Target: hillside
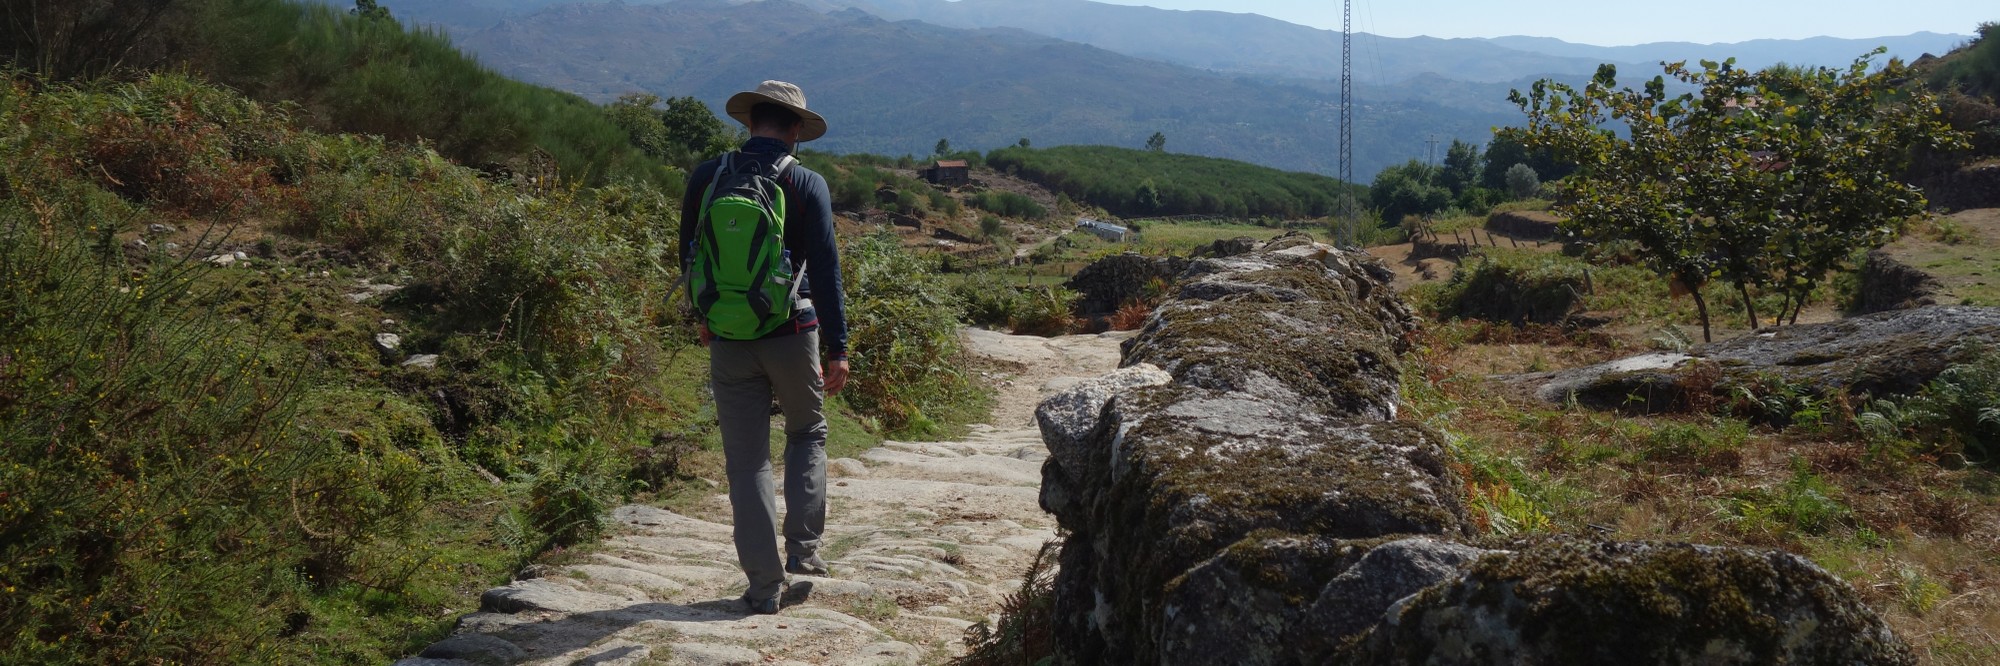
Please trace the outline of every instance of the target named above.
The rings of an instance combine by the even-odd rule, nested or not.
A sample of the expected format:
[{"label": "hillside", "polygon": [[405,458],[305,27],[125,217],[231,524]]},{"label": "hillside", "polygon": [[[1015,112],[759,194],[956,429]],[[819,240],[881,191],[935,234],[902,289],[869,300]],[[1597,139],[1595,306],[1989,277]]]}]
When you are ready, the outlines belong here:
[{"label": "hillside", "polygon": [[1899,57],[1909,62],[1927,54],[1942,55],[1968,39],[1967,35],[1920,32],[1909,35],[1853,39],[1818,37],[1803,39],[1764,39],[1733,43],[1662,42],[1610,47],[1573,43],[1547,37],[1509,36],[1486,39],[1490,43],[1516,50],[1562,57],[1582,58],[1597,61],[1651,63],[1660,62],[1737,59],[1739,67],[1759,69],[1780,63],[1802,66],[1840,67],[1851,63],[1854,58],[1877,47],[1887,48],[1887,57]]},{"label": "hillside", "polygon": [[[987,150],[1029,139],[1037,145],[1094,144],[1139,147],[1156,131],[1165,134],[1169,151],[1235,159],[1291,170],[1331,173],[1336,170],[1337,93],[1194,70],[1013,30],[958,30],[917,22],[888,22],[855,10],[826,15],[789,1],[730,5],[714,0],[687,0],[665,5],[575,5],[556,7],[455,38],[501,72],[603,101],[636,89],[667,96],[694,95],[718,109],[730,94],[767,77],[803,83],[814,106],[834,120],[834,131],[814,148],[840,152],[925,155],[940,137],[964,148]],[[1366,174],[1418,154],[1428,133],[1482,140],[1492,126],[1512,121],[1512,110],[1467,111],[1413,99],[1362,99],[1357,117],[1356,173]],[[740,45],[781,37],[787,49],[743,49]]]},{"label": "hillside", "polygon": [[[1211,70],[1283,78],[1339,79],[1342,35],[1332,31],[1303,26],[1255,14],[1214,11],[1183,11],[1075,0],[848,0],[853,4],[890,20],[912,19],[955,28],[1013,28],[1090,45],[1126,55]],[[1554,56],[1473,40],[1424,37],[1398,38],[1362,33],[1355,35],[1356,77],[1364,85],[1391,84],[1429,73],[1458,80],[1485,83],[1512,81],[1529,75],[1590,74],[1601,61],[1584,57]]]}]

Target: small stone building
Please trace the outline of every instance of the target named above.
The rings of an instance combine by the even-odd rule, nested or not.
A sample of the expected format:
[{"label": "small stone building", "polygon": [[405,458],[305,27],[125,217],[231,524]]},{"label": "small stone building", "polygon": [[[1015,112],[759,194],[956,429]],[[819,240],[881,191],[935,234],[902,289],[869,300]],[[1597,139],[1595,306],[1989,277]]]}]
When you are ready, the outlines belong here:
[{"label": "small stone building", "polygon": [[929,183],[945,186],[961,186],[970,183],[970,168],[968,162],[964,160],[943,160],[934,162],[932,166],[924,168],[918,170],[918,175]]}]

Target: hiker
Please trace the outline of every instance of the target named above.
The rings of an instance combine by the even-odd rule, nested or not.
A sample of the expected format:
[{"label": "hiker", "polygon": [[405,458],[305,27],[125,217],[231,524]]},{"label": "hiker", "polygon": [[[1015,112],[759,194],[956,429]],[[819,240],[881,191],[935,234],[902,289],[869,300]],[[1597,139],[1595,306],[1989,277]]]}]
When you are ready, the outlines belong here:
[{"label": "hiker", "polygon": [[[710,350],[711,385],[723,442],[737,556],[750,585],[742,598],[753,613],[775,614],[788,584],[785,573],[823,575],[829,571],[819,553],[826,515],[825,393],[839,393],[848,376],[843,295],[828,185],[821,175],[799,164],[790,154],[798,143],[821,137],[827,129],[823,116],[808,110],[802,90],[790,83],[767,80],[755,90],[736,94],[726,104],[726,114],[748,127],[752,136],[739,150],[700,164],[690,175],[682,207],[679,243],[702,344]],[[775,536],[779,527],[773,489],[769,419],[774,395],[784,416],[785,559],[782,568]]]}]

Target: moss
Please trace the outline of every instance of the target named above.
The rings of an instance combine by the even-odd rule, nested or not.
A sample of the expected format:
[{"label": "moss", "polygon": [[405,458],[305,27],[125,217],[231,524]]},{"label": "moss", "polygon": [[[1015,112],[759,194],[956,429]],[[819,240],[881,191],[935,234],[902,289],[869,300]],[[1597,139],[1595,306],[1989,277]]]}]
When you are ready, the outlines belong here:
[{"label": "moss", "polygon": [[1496,663],[1657,663],[1661,664],[1912,663],[1912,657],[1845,584],[1801,559],[1781,553],[1675,544],[1602,544],[1556,539],[1525,547],[1514,555],[1484,558],[1459,583],[1428,589],[1408,604],[1395,624],[1380,626],[1346,655],[1355,663],[1411,663],[1461,660],[1474,653]]},{"label": "moss", "polygon": [[1351,324],[1369,320],[1357,310],[1344,304],[1321,302],[1281,304],[1238,301],[1194,306],[1179,305],[1161,310],[1153,326],[1127,351],[1127,363],[1152,363],[1170,371],[1180,383],[1227,391],[1255,391],[1260,383],[1274,382],[1304,398],[1315,411],[1337,415],[1388,418],[1396,396],[1400,367],[1389,345],[1378,332]]}]

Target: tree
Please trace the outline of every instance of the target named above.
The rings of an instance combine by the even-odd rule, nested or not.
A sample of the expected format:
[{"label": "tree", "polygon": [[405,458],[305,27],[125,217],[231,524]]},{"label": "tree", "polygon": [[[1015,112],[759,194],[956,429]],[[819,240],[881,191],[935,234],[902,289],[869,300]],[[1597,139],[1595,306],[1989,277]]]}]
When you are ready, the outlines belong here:
[{"label": "tree", "polygon": [[1442,169],[1438,174],[1438,184],[1447,188],[1455,195],[1463,194],[1468,188],[1478,186],[1484,167],[1484,159],[1477,145],[1454,139],[1447,152]]},{"label": "tree", "polygon": [[1540,178],[1534,169],[1525,163],[1517,163],[1505,171],[1506,188],[1509,194],[1516,200],[1528,199],[1534,196],[1540,188]]},{"label": "tree", "polygon": [[943,156],[950,154],[951,147],[947,137],[939,139],[934,148],[934,155]]},{"label": "tree", "polygon": [[[1509,97],[1529,116],[1524,141],[1530,146],[1550,149],[1581,167],[1563,186],[1557,210],[1568,216],[1567,227],[1589,242],[1624,240],[1635,243],[1655,270],[1692,291],[1707,341],[1711,336],[1709,311],[1700,287],[1717,278],[1734,284],[1754,328],[1758,322],[1752,291],[1770,288],[1780,292],[1794,321],[1816,284],[1859,249],[1877,247],[1895,238],[1902,218],[1923,212],[1923,195],[1897,179],[1913,148],[1948,149],[1962,140],[1940,120],[1938,105],[1927,91],[1899,86],[1910,74],[1897,59],[1871,74],[1869,61],[1881,48],[1845,68],[1751,72],[1734,67],[1734,61],[1702,62],[1698,71],[1676,62],[1665,67],[1666,74],[1701,91],[1668,97],[1664,77],[1655,76],[1640,90],[1617,87],[1615,66],[1605,64],[1582,90],[1547,79]],[[1606,128],[1616,122],[1626,133]]]},{"label": "tree", "polygon": [[1021,137],[1017,143],[1018,146],[1022,148],[1031,148],[1031,143],[1029,139],[1025,137]]},{"label": "tree", "polygon": [[662,101],[658,96],[644,93],[629,93],[620,97],[606,108],[606,113],[617,125],[626,130],[632,144],[651,156],[684,169],[690,169],[705,159],[733,147],[735,137],[706,105],[694,97],[676,97]]},{"label": "tree", "polygon": [[1515,164],[1528,164],[1543,181],[1554,181],[1562,178],[1575,171],[1575,165],[1556,158],[1554,151],[1547,148],[1531,147],[1524,142],[1525,133],[1521,128],[1506,127],[1496,129],[1493,139],[1486,146],[1481,182],[1484,187],[1499,190],[1506,188],[1505,172]]},{"label": "tree", "polygon": [[367,19],[391,19],[389,9],[379,6],[377,0],[355,0],[355,7],[350,10],[351,14]]},{"label": "tree", "polygon": [[1442,210],[1451,204],[1451,191],[1436,184],[1438,168],[1412,159],[1404,164],[1385,169],[1377,175],[1369,190],[1370,204],[1379,211],[1384,224],[1399,225],[1407,215],[1427,216]]},{"label": "tree", "polygon": [[1166,138],[1162,132],[1155,132],[1147,141],[1145,145],[1145,149],[1152,152],[1163,152],[1166,142]]}]

